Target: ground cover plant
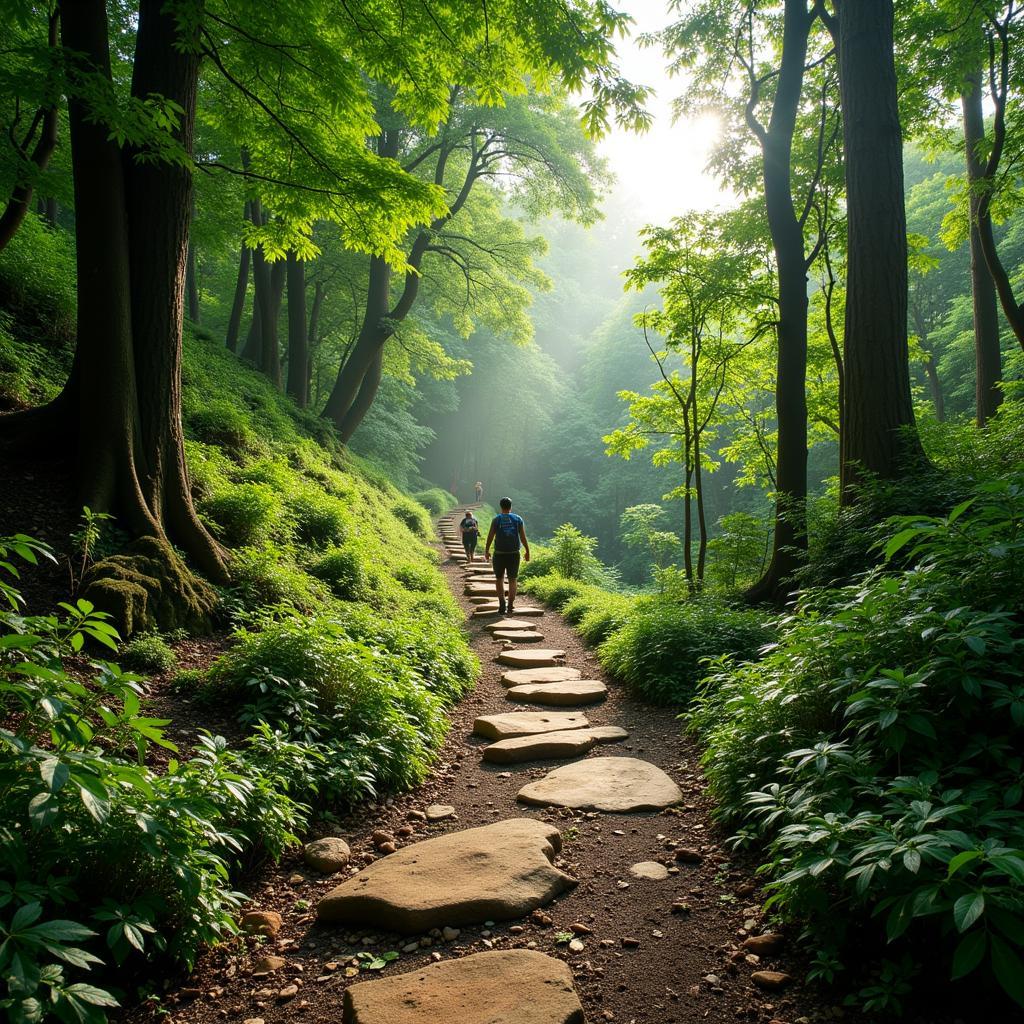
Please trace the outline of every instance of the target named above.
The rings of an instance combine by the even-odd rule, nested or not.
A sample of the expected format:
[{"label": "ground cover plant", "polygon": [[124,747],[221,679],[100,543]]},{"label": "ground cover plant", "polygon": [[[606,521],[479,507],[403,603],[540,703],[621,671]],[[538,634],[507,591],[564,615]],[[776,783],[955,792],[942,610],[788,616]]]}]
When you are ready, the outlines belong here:
[{"label": "ground cover plant", "polygon": [[819,950],[819,973],[831,979],[841,974],[852,948],[870,946],[884,951],[877,978],[860,984],[859,1002],[868,1010],[898,1012],[924,966],[939,963],[951,978],[993,978],[1016,1002],[1024,1004],[1024,967],[1018,950],[1024,933],[1024,657],[1021,596],[1024,579],[1024,479],[1016,475],[986,483],[944,517],[911,516],[892,520],[880,553],[886,562],[844,588],[805,592],[796,612],[779,621],[777,642],[758,662],[726,660],[706,679],[689,720],[706,745],[705,768],[723,820],[736,829],[738,841],[763,848],[771,907],[780,915],[806,923]]}]

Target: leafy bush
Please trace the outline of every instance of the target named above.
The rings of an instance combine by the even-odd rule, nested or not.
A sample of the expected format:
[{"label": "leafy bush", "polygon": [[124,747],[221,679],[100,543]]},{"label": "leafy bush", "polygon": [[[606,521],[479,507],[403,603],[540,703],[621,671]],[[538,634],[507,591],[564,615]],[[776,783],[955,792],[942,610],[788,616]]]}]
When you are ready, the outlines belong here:
[{"label": "leafy bush", "polygon": [[850,586],[807,594],[799,611],[781,622],[778,643],[756,664],[723,665],[707,682],[690,720],[707,744],[705,766],[723,818],[740,826],[739,840],[764,843],[774,909],[808,921],[816,942],[840,956],[844,947],[880,945],[877,929],[892,943],[925,939],[930,963],[940,956],[958,979],[985,965],[1013,998],[1024,1005],[1019,947],[1024,933],[1024,632],[1021,621],[1024,574],[1024,480],[984,484],[975,497],[944,517],[902,517],[890,523],[890,537],[880,553],[889,561]]},{"label": "leafy bush", "polygon": [[187,426],[190,436],[196,440],[219,447],[238,460],[253,446],[253,435],[247,417],[237,406],[228,401],[215,399],[205,406],[191,410],[187,417]]},{"label": "leafy bush", "polygon": [[549,547],[553,558],[554,568],[563,578],[591,582],[596,582],[600,575],[601,564],[593,553],[597,544],[596,539],[585,535],[571,524],[565,523],[555,531]]},{"label": "leafy bush", "polygon": [[585,585],[581,581],[567,578],[554,571],[547,575],[529,579],[524,584],[524,590],[556,610],[560,610],[567,602],[583,593]]},{"label": "leafy bush", "polygon": [[[117,635],[105,616],[85,601],[63,605],[61,615],[24,617],[0,612],[0,700],[8,727],[0,732],[0,899],[0,973],[7,992],[0,1000],[12,1021],[31,1023],[50,1011],[66,1021],[100,1021],[105,1008],[118,1005],[110,991],[80,979],[93,968],[166,953],[190,966],[200,947],[235,931],[234,919],[241,897],[230,884],[230,870],[248,844],[280,852],[302,820],[302,811],[255,758],[228,751],[225,741],[206,736],[192,759],[170,762],[161,775],[144,767],[150,744],[175,749],[162,730],[167,721],[143,715],[140,680],[105,660],[81,661],[86,641],[115,650]],[[0,548],[25,557],[24,542],[0,542]],[[75,676],[65,669],[66,658],[78,657]],[[17,603],[8,584],[5,596]]]},{"label": "leafy bush", "polygon": [[599,644],[615,631],[625,624],[635,607],[636,599],[628,596],[607,591],[599,587],[587,586],[561,605],[561,612],[568,622],[574,625],[584,640],[591,644]]},{"label": "leafy bush", "polygon": [[438,516],[446,512],[458,504],[458,499],[453,495],[437,486],[426,490],[416,492],[411,496],[414,500],[429,510],[433,515]]},{"label": "leafy bush", "polygon": [[400,520],[416,535],[420,537],[427,537],[431,535],[432,529],[429,514],[425,508],[414,501],[406,498],[401,498],[391,506],[391,512]]},{"label": "leafy bush", "polygon": [[323,603],[326,597],[326,589],[295,565],[286,551],[272,544],[266,544],[259,547],[249,547],[238,549],[233,553],[231,566],[232,584],[229,594],[240,602],[242,608],[251,611],[266,607],[285,606],[308,612]]},{"label": "leafy bush", "polygon": [[120,653],[121,664],[130,670],[148,673],[159,673],[171,671],[176,665],[175,653],[158,633],[150,632],[134,636],[125,644]]},{"label": "leafy bush", "polygon": [[328,551],[310,566],[309,573],[327,585],[335,596],[346,601],[364,601],[370,598],[371,584],[358,551],[354,546],[339,548]]},{"label": "leafy bush", "polygon": [[269,728],[298,740],[327,743],[350,755],[361,753],[360,766],[371,765],[375,784],[388,787],[410,786],[425,777],[433,748],[444,738],[448,723],[444,710],[446,702],[429,688],[403,653],[359,642],[348,631],[344,621],[323,615],[307,619],[294,617],[269,625],[260,633],[239,632],[235,647],[215,663],[208,674],[209,686],[242,702],[241,720],[248,724],[265,723]]},{"label": "leafy bush", "polygon": [[411,563],[406,563],[395,568],[393,575],[396,581],[400,583],[407,590],[425,593],[437,588],[439,582],[437,574],[433,567],[426,565],[418,565]]},{"label": "leafy bush", "polygon": [[280,499],[274,490],[266,484],[246,483],[232,486],[201,502],[200,507],[202,513],[210,522],[219,539],[228,546],[233,548],[260,544],[269,540],[281,523],[283,511]]},{"label": "leafy bush", "polygon": [[322,548],[328,545],[340,545],[346,540],[350,529],[344,505],[340,500],[312,489],[304,489],[286,496],[285,504],[294,523],[295,537],[298,542]]},{"label": "leafy bush", "polygon": [[772,637],[761,614],[755,611],[731,609],[707,596],[680,603],[660,597],[639,599],[624,624],[601,644],[598,653],[602,666],[645,699],[667,704],[684,704],[690,699],[698,683],[705,673],[705,660],[727,654],[751,657]]}]

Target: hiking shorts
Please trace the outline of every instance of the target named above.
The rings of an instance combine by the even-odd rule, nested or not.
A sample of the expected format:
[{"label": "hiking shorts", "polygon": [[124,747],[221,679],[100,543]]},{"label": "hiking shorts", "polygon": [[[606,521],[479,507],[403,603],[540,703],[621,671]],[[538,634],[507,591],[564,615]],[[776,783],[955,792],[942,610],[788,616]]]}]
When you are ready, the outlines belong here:
[{"label": "hiking shorts", "polygon": [[478,534],[464,534],[462,539],[463,546],[467,554],[475,552],[478,541]]},{"label": "hiking shorts", "polygon": [[520,551],[514,552],[494,552],[492,558],[492,566],[495,576],[506,575],[509,580],[517,580],[520,563]]}]

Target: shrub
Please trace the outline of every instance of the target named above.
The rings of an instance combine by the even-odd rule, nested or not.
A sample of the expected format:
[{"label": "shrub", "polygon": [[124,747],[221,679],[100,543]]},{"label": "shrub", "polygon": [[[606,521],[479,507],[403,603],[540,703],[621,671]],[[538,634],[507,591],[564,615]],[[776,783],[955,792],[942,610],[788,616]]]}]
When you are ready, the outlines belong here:
[{"label": "shrub", "polygon": [[353,545],[328,551],[309,567],[310,574],[327,585],[335,596],[346,601],[366,601],[371,595],[371,583],[364,569],[360,553]]},{"label": "shrub", "polygon": [[571,524],[565,523],[556,530],[551,540],[550,549],[553,558],[555,571],[567,579],[594,582],[600,577],[601,564],[593,553],[597,543],[596,539],[585,535]]},{"label": "shrub", "polygon": [[326,590],[294,564],[286,551],[272,544],[259,546],[243,548],[234,551],[231,564],[232,584],[229,593],[240,602],[242,608],[249,611],[278,606],[285,606],[309,612],[325,601]]},{"label": "shrub", "polygon": [[458,498],[438,487],[416,492],[411,496],[414,500],[429,510],[431,514],[437,516],[441,515],[458,504]]},{"label": "shrub", "polygon": [[946,517],[904,517],[890,522],[890,538],[880,552],[889,561],[846,588],[808,593],[799,611],[782,622],[778,642],[759,663],[721,667],[707,682],[690,720],[707,744],[705,766],[723,818],[742,827],[737,841],[764,843],[775,911],[807,921],[815,943],[839,956],[850,943],[866,949],[888,940],[897,956],[915,938],[926,942],[928,961],[943,960],[957,979],[984,965],[1014,998],[1024,1003],[1019,945],[1024,931],[1024,796],[1021,779],[1024,740],[1024,631],[1021,622],[1024,564],[1024,479],[985,486]]},{"label": "shrub", "polygon": [[305,489],[286,496],[285,503],[294,523],[295,538],[298,542],[318,547],[343,544],[349,533],[348,517],[343,504],[339,499],[311,489]]},{"label": "shrub", "polygon": [[420,537],[427,537],[431,535],[432,529],[429,513],[424,507],[407,498],[402,498],[391,506],[392,513],[399,519],[416,535]]},{"label": "shrub", "polygon": [[257,545],[269,540],[281,523],[283,509],[279,497],[268,484],[244,483],[232,486],[203,501],[200,506],[201,511],[211,523],[219,539],[229,547],[237,547]]},{"label": "shrub", "polygon": [[171,671],[176,666],[176,655],[158,633],[151,632],[136,635],[123,646],[120,656],[121,664],[130,670],[151,673],[159,673]]},{"label": "shrub", "polygon": [[584,584],[577,580],[565,578],[555,571],[545,576],[530,579],[524,586],[524,590],[535,596],[545,604],[557,610],[561,609],[565,603],[581,594],[584,589]]},{"label": "shrub", "polygon": [[680,603],[657,597],[638,600],[626,622],[606,639],[599,649],[599,658],[606,669],[645,699],[667,704],[684,704],[691,698],[698,682],[704,676],[706,659],[734,653],[751,658],[771,637],[761,614],[756,611],[731,609],[707,597]]},{"label": "shrub", "polygon": [[343,621],[324,616],[305,619],[290,617],[257,633],[239,632],[235,647],[215,663],[207,675],[211,686],[244,702],[239,717],[247,724],[262,723],[295,739],[357,748],[369,755],[375,783],[387,787],[409,786],[423,779],[429,764],[431,751],[442,740],[448,725],[442,698],[431,691],[405,658],[398,653],[359,642],[350,635]]},{"label": "shrub", "polygon": [[196,440],[219,447],[237,459],[242,458],[253,445],[253,434],[247,417],[236,405],[227,400],[215,399],[204,406],[190,411],[187,418],[187,427],[190,435]]},{"label": "shrub", "polygon": [[407,590],[426,593],[438,587],[438,576],[435,568],[429,565],[418,565],[411,563],[405,563],[397,567],[393,572],[394,578]]},{"label": "shrub", "polygon": [[597,587],[587,586],[561,605],[561,612],[568,622],[574,625],[584,640],[591,644],[599,644],[626,622],[635,605],[635,598],[607,591]]}]

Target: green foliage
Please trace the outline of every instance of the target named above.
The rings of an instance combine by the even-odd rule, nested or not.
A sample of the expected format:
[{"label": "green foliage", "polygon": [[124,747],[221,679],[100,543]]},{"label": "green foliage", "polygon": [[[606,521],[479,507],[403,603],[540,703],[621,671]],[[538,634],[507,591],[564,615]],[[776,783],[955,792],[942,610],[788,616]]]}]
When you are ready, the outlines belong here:
[{"label": "green foliage", "polygon": [[[109,661],[83,659],[86,642],[114,651],[118,637],[107,617],[82,599],[53,615],[25,617],[0,612],[0,699],[9,727],[0,732],[0,774],[7,782],[0,792],[0,963],[6,994],[0,998],[11,1020],[28,1023],[51,1011],[68,1022],[101,1021],[103,1009],[118,1005],[111,993],[82,979],[93,967],[169,954],[189,966],[201,947],[235,931],[234,919],[241,897],[229,885],[229,872],[245,848],[262,844],[277,853],[293,838],[303,813],[264,770],[258,757],[247,759],[229,750],[224,740],[204,737],[191,760],[171,760],[159,775],[146,768],[147,753],[153,744],[177,752],[163,731],[168,721],[144,715],[140,680]],[[69,657],[77,658],[75,675],[64,666]]]},{"label": "green foliage", "polygon": [[706,673],[706,660],[738,652],[751,658],[772,637],[760,612],[730,608],[705,595],[682,603],[659,596],[639,599],[625,623],[602,643],[598,652],[602,664],[610,673],[646,699],[659,703],[681,705],[689,701],[698,683]]},{"label": "green foliage", "polygon": [[218,538],[229,547],[237,547],[257,545],[270,540],[282,524],[284,510],[278,494],[267,484],[249,483],[230,486],[200,503],[200,511],[209,522]]},{"label": "green foliage", "polygon": [[309,567],[309,573],[327,585],[335,596],[344,601],[365,601],[370,599],[372,586],[359,553],[354,547],[330,549]]},{"label": "green foliage", "polygon": [[196,440],[218,447],[234,458],[240,460],[253,445],[252,432],[245,414],[234,404],[226,400],[212,400],[208,405],[190,410],[185,421],[189,435]]},{"label": "green foliage", "polygon": [[581,581],[564,577],[560,573],[553,571],[543,576],[530,578],[523,584],[523,589],[554,609],[560,610],[565,603],[583,592],[584,585]]},{"label": "green foliage", "polygon": [[232,583],[228,592],[230,605],[232,599],[237,600],[240,610],[254,611],[284,607],[310,611],[322,604],[326,595],[323,587],[295,564],[288,550],[273,544],[237,549],[232,556]]},{"label": "green foliage", "polygon": [[[290,617],[257,633],[239,632],[233,649],[217,661],[208,674],[208,684],[213,691],[243,703],[239,716],[244,724],[261,725],[304,742],[326,743],[361,776],[368,773],[376,785],[390,788],[409,786],[423,779],[435,748],[444,737],[448,724],[445,712],[449,696],[440,685],[433,689],[405,652],[432,648],[412,640],[397,647],[402,626],[387,623],[385,631],[393,646],[386,649],[381,641],[385,633],[373,628],[371,616],[355,618],[352,632],[345,619],[317,615],[310,619]],[[450,688],[458,688],[442,666],[430,667]],[[420,627],[420,639],[430,636],[428,627]],[[355,638],[361,633],[367,642]]]},{"label": "green foliage", "polygon": [[690,720],[707,744],[706,769],[723,818],[741,827],[738,840],[764,843],[776,912],[808,921],[818,943],[835,949],[881,932],[891,944],[926,937],[931,961],[940,956],[956,979],[984,966],[1021,1003],[1019,943],[1024,931],[1024,798],[1021,781],[1024,722],[1024,636],[1021,619],[1024,572],[1024,483],[1019,476],[985,484],[946,516],[916,516],[893,519],[881,553],[887,561],[848,587],[806,593],[798,612],[780,621],[778,641],[758,663],[722,664],[706,684]]},{"label": "green foliage", "polygon": [[416,492],[411,496],[414,500],[428,509],[432,515],[439,516],[446,512],[458,504],[458,499],[453,495],[439,487],[434,487],[429,489]]},{"label": "green foliage", "polygon": [[411,499],[401,498],[391,506],[391,512],[399,519],[417,536],[423,538],[431,536],[432,530],[429,512],[421,505]]},{"label": "green foliage", "polygon": [[604,578],[604,568],[594,553],[597,544],[596,539],[585,535],[569,522],[559,527],[555,532],[548,547],[551,555],[554,571],[564,578],[589,582],[598,582]]},{"label": "green foliage", "polygon": [[171,671],[176,665],[176,657],[173,650],[157,632],[136,634],[122,648],[120,658],[122,665],[130,670],[145,673],[162,673]]},{"label": "green foliage", "polygon": [[285,504],[293,524],[296,541],[300,544],[321,548],[331,544],[336,545],[342,544],[350,533],[347,513],[343,502],[315,488],[306,488],[285,497]]},{"label": "green foliage", "polygon": [[625,624],[634,610],[636,599],[622,594],[614,593],[595,586],[585,585],[561,604],[561,611],[567,621],[574,625],[582,637],[590,644],[597,645]]}]

